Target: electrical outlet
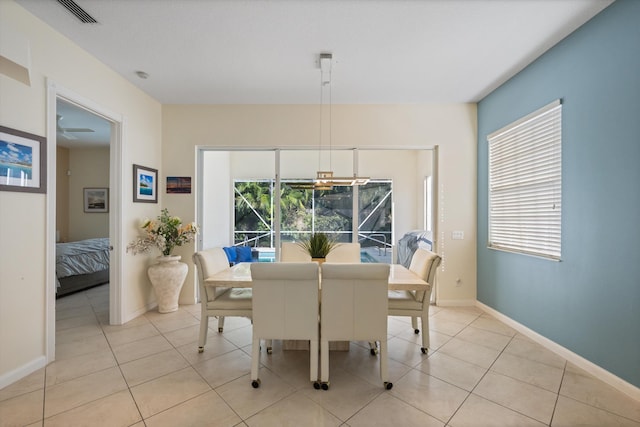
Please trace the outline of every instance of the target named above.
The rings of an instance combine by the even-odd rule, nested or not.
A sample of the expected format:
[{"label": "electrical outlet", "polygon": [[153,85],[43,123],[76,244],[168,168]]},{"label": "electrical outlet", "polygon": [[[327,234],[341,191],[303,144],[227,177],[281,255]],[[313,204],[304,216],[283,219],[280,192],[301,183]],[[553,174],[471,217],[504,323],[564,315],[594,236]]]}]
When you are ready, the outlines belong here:
[{"label": "electrical outlet", "polygon": [[463,240],[464,238],[464,232],[462,231],[452,231],[452,239],[455,240]]}]

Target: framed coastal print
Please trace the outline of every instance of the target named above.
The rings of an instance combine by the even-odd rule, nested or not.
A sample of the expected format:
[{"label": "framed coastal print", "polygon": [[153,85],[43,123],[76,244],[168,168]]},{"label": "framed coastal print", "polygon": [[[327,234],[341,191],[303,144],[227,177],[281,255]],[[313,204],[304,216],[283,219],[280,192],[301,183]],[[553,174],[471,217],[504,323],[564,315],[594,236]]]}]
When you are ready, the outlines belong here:
[{"label": "framed coastal print", "polygon": [[166,190],[167,194],[191,194],[191,177],[167,177]]},{"label": "framed coastal print", "polygon": [[108,188],[84,188],[84,213],[101,213],[108,212]]},{"label": "framed coastal print", "polygon": [[6,127],[0,126],[0,190],[39,193],[46,193],[46,138]]},{"label": "framed coastal print", "polygon": [[158,173],[157,169],[150,168],[134,164],[133,167],[133,201],[136,202],[157,203],[158,199]]}]

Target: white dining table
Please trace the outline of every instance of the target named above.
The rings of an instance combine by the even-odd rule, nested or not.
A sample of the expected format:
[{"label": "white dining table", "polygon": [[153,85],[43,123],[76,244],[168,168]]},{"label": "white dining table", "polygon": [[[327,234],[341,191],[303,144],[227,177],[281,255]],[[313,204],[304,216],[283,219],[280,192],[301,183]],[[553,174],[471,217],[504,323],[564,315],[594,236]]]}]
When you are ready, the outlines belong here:
[{"label": "white dining table", "polygon": [[[206,279],[205,286],[220,287],[248,288],[252,287],[252,281],[250,267],[251,263],[238,263],[232,267],[221,271]],[[402,290],[425,291],[429,290],[430,285],[419,276],[402,265],[398,264],[390,264],[389,283],[389,290]],[[283,350],[308,350],[309,346],[308,341],[292,340],[285,340],[283,343]],[[336,341],[330,343],[329,350],[348,351],[350,347],[348,341]]]},{"label": "white dining table", "polygon": [[[204,283],[208,286],[219,287],[226,287],[249,288],[252,286],[252,281],[250,267],[251,263],[239,263],[228,269],[223,270],[206,279]],[[425,291],[429,290],[430,285],[419,276],[402,265],[398,264],[390,264],[389,285],[389,290],[404,290]]]}]

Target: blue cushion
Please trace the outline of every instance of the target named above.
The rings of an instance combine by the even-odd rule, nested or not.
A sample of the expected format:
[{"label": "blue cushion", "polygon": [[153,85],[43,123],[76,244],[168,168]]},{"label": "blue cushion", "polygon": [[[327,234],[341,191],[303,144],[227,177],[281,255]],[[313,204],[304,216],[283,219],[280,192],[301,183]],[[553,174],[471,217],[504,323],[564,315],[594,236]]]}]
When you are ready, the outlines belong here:
[{"label": "blue cushion", "polygon": [[235,247],[223,247],[223,248],[230,263],[235,263],[237,259],[237,252]]},{"label": "blue cushion", "polygon": [[236,262],[240,263],[241,262],[252,262],[252,256],[251,247],[247,246],[238,246],[237,248],[236,246],[237,257]]}]

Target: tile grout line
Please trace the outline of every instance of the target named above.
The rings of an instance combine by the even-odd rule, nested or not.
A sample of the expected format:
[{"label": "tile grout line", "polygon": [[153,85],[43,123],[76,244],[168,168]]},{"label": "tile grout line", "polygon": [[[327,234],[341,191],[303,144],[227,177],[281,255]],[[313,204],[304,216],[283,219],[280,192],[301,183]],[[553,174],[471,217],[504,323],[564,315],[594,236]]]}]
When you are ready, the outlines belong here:
[{"label": "tile grout line", "polygon": [[[182,353],[177,350],[178,349],[174,347],[181,355],[189,365],[204,382],[210,387],[210,391],[213,391],[230,410],[240,419],[243,424],[245,420],[237,413],[237,412],[217,391],[202,375],[197,369],[195,369],[193,364],[182,355]],[[206,392],[187,400],[188,401],[193,399],[206,393]],[[237,348],[235,349],[239,349],[239,347],[235,344],[227,340],[229,342]],[[207,330],[208,332],[210,330],[209,323],[207,325]],[[222,353],[221,355],[227,354],[230,352],[225,352],[227,353]],[[215,356],[211,359],[214,359],[219,356]],[[170,342],[170,343],[173,347],[173,343]],[[196,340],[196,345],[198,345],[198,343]],[[230,351],[234,351],[236,350],[232,350]]]},{"label": "tile grout line", "polygon": [[[490,371],[501,355],[505,353],[505,350],[512,341],[516,338],[517,334],[515,334],[510,337],[509,341],[498,354],[494,360],[481,377],[460,405],[454,412],[444,426],[449,426],[449,423],[464,404],[473,393],[473,392]],[[530,419],[540,422],[540,421],[516,410],[507,407],[499,403],[485,398],[481,396],[475,395],[481,398],[493,403],[506,409],[517,413]],[[468,324],[451,338],[457,337],[463,331],[469,327],[473,328],[472,323],[482,317],[482,312],[478,317]],[[475,364],[444,353],[443,354],[461,361],[475,365]],[[475,327],[475,328],[502,335],[496,332]],[[505,375],[506,377],[511,378],[517,381],[522,382],[521,380]],[[449,384],[459,388],[461,388],[447,381],[441,380]],[[462,338],[458,338],[463,341],[470,342]],[[538,387],[543,390],[549,391],[548,390]],[[437,349],[434,353],[438,352]],[[534,386],[533,384],[528,384]],[[471,342],[469,343],[476,344]],[[527,384],[529,383],[523,382]]]},{"label": "tile grout line", "polygon": [[[104,332],[103,330],[97,314],[93,305],[90,299],[87,294],[87,290],[83,290],[81,294],[85,297],[85,301],[83,301],[82,306],[86,306],[88,304],[90,307],[97,325],[100,329],[101,332],[104,336]],[[46,407],[46,401],[47,379],[47,372],[49,368],[49,364],[45,366],[44,379],[43,405],[43,412],[42,425],[44,426],[46,418],[45,419]],[[60,415],[73,410],[78,407],[74,407],[61,412],[55,414],[48,418]],[[98,399],[85,403],[82,405],[94,402]],[[109,345],[109,343],[105,335],[105,339]],[[57,384],[52,384],[52,387],[56,385]],[[111,347],[109,347],[109,348],[111,352]],[[80,315],[76,317],[81,317]],[[96,372],[103,371],[101,370]],[[56,323],[57,325],[57,318]]]},{"label": "tile grout line", "polygon": [[120,363],[118,359],[115,354],[113,347],[107,336],[105,332],[102,323],[100,326],[110,351],[115,361],[121,376],[122,376],[124,383],[126,384],[129,395],[134,404],[142,422],[146,427],[146,422],[144,422],[144,418],[139,407],[138,403],[134,397],[130,386],[125,376]]},{"label": "tile grout line", "polygon": [[560,383],[558,387],[558,391],[556,395],[556,398],[549,425],[553,425],[553,420],[556,414],[557,407],[559,400],[560,395],[560,391],[565,378],[567,366],[567,361],[565,360],[562,377]]},{"label": "tile grout line", "polygon": [[[502,354],[511,354],[509,353],[504,353],[509,344],[516,338],[517,334],[512,335],[509,340],[509,341],[499,353],[498,355],[485,372],[470,392],[463,402],[454,413],[449,420],[446,425],[447,425],[455,415],[473,392],[490,371]],[[486,398],[482,396],[476,395],[479,397],[511,411],[515,412],[519,414],[535,421],[540,422],[540,421],[532,417],[514,409],[505,406],[500,403],[494,401]],[[534,384],[530,384],[517,378],[512,377],[508,375],[502,374],[498,374],[522,383],[533,386],[545,391],[550,391]],[[558,398],[559,394],[559,389],[557,394],[556,392],[556,403],[554,406],[554,411],[551,413],[555,412],[555,406],[557,403]],[[552,417],[550,421],[546,426],[551,426]],[[456,336],[463,331],[461,330]],[[564,369],[563,371],[563,378],[564,376]],[[565,368],[566,366],[566,360],[565,362]],[[530,360],[528,359],[524,358],[526,360]],[[519,357],[514,355],[512,356]],[[463,330],[467,328],[465,327]]]},{"label": "tile grout line", "polygon": [[[438,352],[441,346],[438,349],[433,351],[429,355],[427,348],[427,353],[425,358],[419,362],[417,362],[414,366],[404,365],[410,368],[406,373],[397,379],[400,380],[408,375],[413,371],[417,371],[419,374],[423,374],[434,378],[435,379],[442,381],[448,384],[457,388],[461,388],[454,384],[449,383],[449,382],[434,376],[426,373],[416,367],[422,364],[425,360],[429,359],[432,355]],[[394,398],[415,409],[439,421],[440,419],[420,408],[404,400],[390,392],[389,396]],[[350,419],[358,413],[365,409],[367,406],[381,395],[384,393],[382,391],[381,393],[361,408],[353,415],[348,419]],[[438,332],[441,334],[446,335],[450,337],[447,341],[448,342],[456,336],[463,330],[471,324],[469,323],[461,330],[455,335],[451,336],[442,332]],[[445,421],[445,427],[453,416],[453,414],[446,423]],[[466,401],[466,397],[460,405],[460,408],[465,401]],[[408,324],[413,330],[413,326],[409,323]],[[400,338],[396,335],[393,335],[394,338]],[[431,332],[430,327],[427,333]],[[424,328],[422,328],[422,333],[424,333]],[[407,342],[412,342],[407,340],[403,340]],[[347,424],[348,420],[343,423]],[[475,320],[481,315],[478,315]],[[467,390],[461,389],[465,391]]]},{"label": "tile grout line", "polygon": [[[492,363],[486,370],[479,380],[477,382],[468,393],[467,395],[445,423],[444,427],[445,427],[449,426],[451,421],[473,393],[473,391],[487,374],[489,371],[491,367],[500,356],[501,352],[500,353]],[[469,323],[462,329],[452,337],[452,339],[456,337],[476,320],[480,318],[483,314],[481,312],[474,320]],[[447,355],[446,353],[441,353],[450,357],[454,357],[455,359],[460,360],[464,362],[471,363],[457,358],[456,357]],[[445,381],[446,383],[457,387],[460,388],[454,384],[452,384],[447,381]],[[513,338],[513,337],[509,340],[510,343]],[[467,341],[460,338],[458,338],[464,341]]]},{"label": "tile grout line", "polygon": [[[120,364],[113,350],[113,347],[107,336],[103,326],[96,311],[96,308],[93,304],[90,299],[88,299],[93,311],[99,326],[114,360],[122,378],[127,387],[127,390],[140,416],[140,420],[144,422],[144,417],[143,417],[137,402],[134,397],[132,393],[131,388],[125,377]],[[116,395],[119,392],[115,392],[108,396]],[[103,397],[109,397],[105,396]]]},{"label": "tile grout line", "polygon": [[[508,342],[502,348],[494,359],[481,375],[479,379],[471,389],[449,418],[445,424],[446,426],[450,426],[451,420],[460,412],[462,407],[467,403],[471,394],[478,388],[480,383],[486,378],[488,373],[502,356],[507,354],[511,356],[517,357],[534,362],[553,367],[553,366],[537,360],[519,356],[519,355],[506,351],[510,345],[519,338],[517,333],[510,336]],[[482,313],[479,313],[470,323],[466,323],[464,327],[458,331],[455,335],[451,336],[447,335],[448,339],[436,350],[429,354],[422,360],[413,364],[406,363],[408,359],[404,358],[405,362],[396,360],[400,364],[408,367],[408,371],[401,375],[398,379],[404,378],[413,371],[417,371],[423,373],[418,367],[427,360],[434,354],[438,353],[443,355],[447,354],[440,351],[442,346],[454,338],[457,338],[466,342],[475,343],[471,341],[464,340],[460,335],[465,331],[470,331],[469,326],[473,329],[482,329],[489,332],[498,333],[490,329],[477,328],[476,326],[472,326],[472,323],[482,317]],[[111,343],[107,338],[104,327],[99,321],[97,311],[100,306],[95,306],[91,303],[91,299],[87,298],[92,307],[92,311],[97,321],[101,331],[102,336],[106,339],[109,350],[116,363],[120,373],[125,380],[126,385],[130,395],[134,402],[138,411],[141,422],[146,425],[146,420],[143,418],[137,403],[133,397],[129,384],[124,376],[121,365],[116,357]],[[294,388],[293,392],[283,397],[276,402],[270,404],[266,407],[261,409],[257,412],[246,419],[244,419],[230,406],[228,402],[219,395],[216,389],[211,386],[202,375],[201,373],[196,370],[197,375],[209,386],[209,389],[214,391],[231,411],[234,414],[241,420],[238,425],[247,425],[247,420],[252,417],[260,413],[266,409],[284,400],[303,388]],[[556,393],[555,400],[551,413],[551,417],[547,425],[551,425],[559,415],[558,409],[560,392],[567,379],[569,374],[568,369],[568,363],[565,359],[559,386],[558,386]],[[168,341],[172,349],[178,352],[183,360],[185,360],[188,366],[195,370],[196,361],[192,364],[183,353],[179,351],[175,344],[166,337],[165,335],[152,320],[149,320],[155,331],[167,341]],[[569,396],[562,396],[571,400],[617,417],[635,422],[635,420],[611,411],[574,398]],[[43,382],[43,392],[42,396],[43,400],[42,409],[42,425],[46,424],[44,416],[46,411],[47,373],[47,367],[45,367]],[[474,395],[480,398],[485,399],[493,404],[518,414],[531,420],[540,421],[530,416],[524,414],[517,410],[508,407],[478,395]],[[383,392],[381,392],[356,410],[356,412],[346,419],[351,419],[371,405],[371,403],[380,398]],[[550,390],[511,376],[509,375],[501,374],[496,371],[492,371],[494,374],[505,375],[505,377],[530,386],[532,385],[542,390],[549,392]],[[198,397],[205,393],[202,393],[197,396],[194,396],[169,408],[166,408],[152,416],[157,415]],[[262,365],[262,367],[267,369],[283,381],[285,380],[269,367]],[[246,354],[245,347],[240,347],[236,344],[230,341],[234,348],[240,350]],[[314,403],[319,405],[322,409],[335,416],[335,415],[321,404],[311,399]],[[402,338],[397,335],[393,335],[392,338],[398,338],[406,342],[413,342],[409,340]],[[412,405],[410,406],[432,417],[434,417],[423,410]],[[391,393],[389,396],[398,399],[406,404],[409,404]],[[348,425],[348,421],[342,421],[338,418],[344,426]],[[187,309],[186,312],[195,318],[195,315]],[[468,361],[460,359],[456,357],[447,355],[448,356],[469,363]],[[461,388],[447,381],[445,381],[446,383],[459,388]],[[70,409],[59,414],[75,409],[74,407]],[[184,328],[177,328],[176,331]],[[310,396],[305,395],[309,400]],[[59,415],[57,413],[51,417]],[[174,332],[172,330],[166,333]],[[434,378],[441,379],[435,376],[434,375]],[[82,405],[88,404],[87,402]]]}]

